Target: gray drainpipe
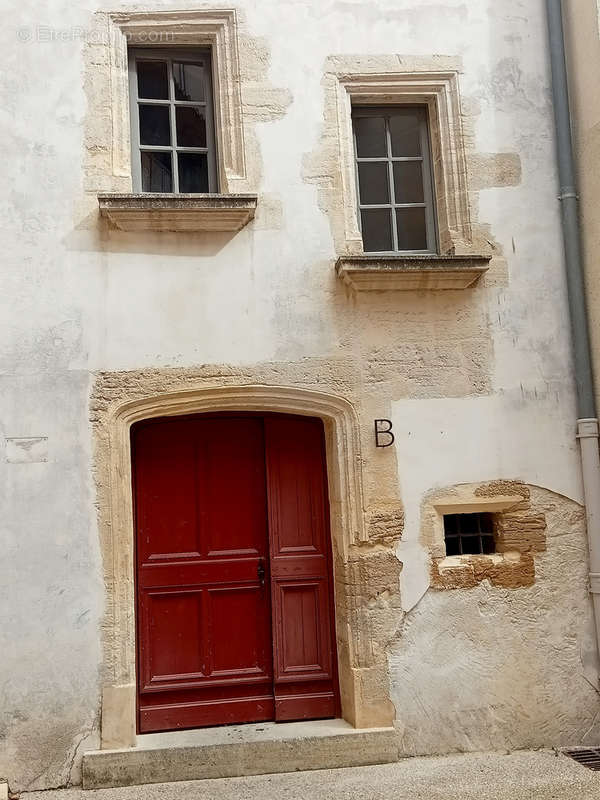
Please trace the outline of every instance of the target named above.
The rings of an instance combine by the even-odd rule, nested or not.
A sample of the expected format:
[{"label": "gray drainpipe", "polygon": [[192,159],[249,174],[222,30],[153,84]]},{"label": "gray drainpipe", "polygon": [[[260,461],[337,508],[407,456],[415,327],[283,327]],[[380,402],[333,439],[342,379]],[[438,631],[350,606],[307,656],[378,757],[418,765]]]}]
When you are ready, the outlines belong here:
[{"label": "gray drainpipe", "polygon": [[561,0],[546,0],[557,150],[565,260],[577,395],[577,437],[580,443],[580,448],[590,564],[590,590],[592,595],[598,647],[600,647],[600,460],[598,442],[599,431],[596,413],[587,316],[585,288],[582,266],[578,202],[572,144],[563,27],[561,8]]}]

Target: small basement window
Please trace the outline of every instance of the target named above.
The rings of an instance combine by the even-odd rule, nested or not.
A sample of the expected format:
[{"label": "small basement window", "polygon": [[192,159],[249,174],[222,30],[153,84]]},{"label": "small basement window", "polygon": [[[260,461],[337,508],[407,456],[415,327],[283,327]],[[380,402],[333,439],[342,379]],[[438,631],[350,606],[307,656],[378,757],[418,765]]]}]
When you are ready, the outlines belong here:
[{"label": "small basement window", "polygon": [[495,528],[495,515],[491,513],[465,513],[461,514],[450,514],[444,515],[444,533],[447,556],[462,555],[477,555],[494,553],[496,549]]}]

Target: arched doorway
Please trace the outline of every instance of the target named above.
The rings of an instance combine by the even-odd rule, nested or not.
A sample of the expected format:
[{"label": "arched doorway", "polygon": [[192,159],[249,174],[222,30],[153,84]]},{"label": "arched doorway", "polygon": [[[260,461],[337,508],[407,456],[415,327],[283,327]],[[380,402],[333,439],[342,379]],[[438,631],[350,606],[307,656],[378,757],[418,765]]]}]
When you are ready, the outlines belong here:
[{"label": "arched doorway", "polygon": [[136,541],[137,725],[139,733],[203,726],[266,720],[295,720],[338,716],[340,712],[335,637],[332,562],[324,430],[322,420],[307,416],[230,411],[225,413],[162,417],[139,421],[131,429]]}]

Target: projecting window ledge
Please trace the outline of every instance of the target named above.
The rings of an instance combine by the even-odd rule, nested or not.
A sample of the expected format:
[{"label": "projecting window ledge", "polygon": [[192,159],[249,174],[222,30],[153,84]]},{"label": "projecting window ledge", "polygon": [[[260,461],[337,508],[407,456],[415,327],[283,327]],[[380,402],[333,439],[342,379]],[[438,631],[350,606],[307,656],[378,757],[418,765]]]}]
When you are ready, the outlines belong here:
[{"label": "projecting window ledge", "polygon": [[485,255],[450,255],[444,256],[433,254],[370,254],[366,255],[342,256],[336,261],[336,271],[338,276],[357,291],[424,290],[463,289],[473,286],[488,269],[491,256]]},{"label": "projecting window ledge", "polygon": [[150,193],[136,194],[103,193],[98,195],[100,214],[107,219],[117,228],[124,231],[193,232],[235,232],[241,229],[254,217],[257,204],[257,194],[196,194]]}]

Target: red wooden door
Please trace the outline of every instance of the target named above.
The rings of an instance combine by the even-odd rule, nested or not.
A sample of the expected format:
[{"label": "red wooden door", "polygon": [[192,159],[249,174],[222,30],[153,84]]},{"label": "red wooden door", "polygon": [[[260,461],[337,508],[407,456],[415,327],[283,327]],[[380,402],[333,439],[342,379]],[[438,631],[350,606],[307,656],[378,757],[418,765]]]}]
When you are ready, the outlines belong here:
[{"label": "red wooden door", "polygon": [[330,544],[323,432],[321,421],[302,417],[244,415],[200,416],[149,421],[135,426],[132,433],[137,546],[138,731],[143,732],[276,719],[285,720],[336,716],[339,712],[334,634]]},{"label": "red wooden door", "polygon": [[199,417],[151,422],[134,428],[133,440],[137,538],[138,650],[138,730],[144,732],[273,719],[272,655],[269,587],[259,580],[259,566],[264,569],[268,548],[263,428],[259,418],[221,419]]},{"label": "red wooden door", "polygon": [[265,419],[273,626],[275,714],[278,721],[338,716],[339,710],[333,606],[331,556],[323,427],[320,420],[304,417],[273,417]]}]

